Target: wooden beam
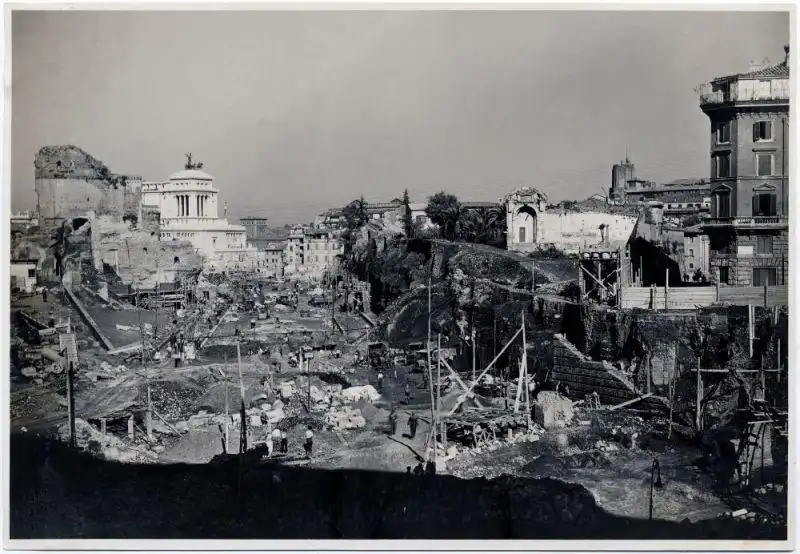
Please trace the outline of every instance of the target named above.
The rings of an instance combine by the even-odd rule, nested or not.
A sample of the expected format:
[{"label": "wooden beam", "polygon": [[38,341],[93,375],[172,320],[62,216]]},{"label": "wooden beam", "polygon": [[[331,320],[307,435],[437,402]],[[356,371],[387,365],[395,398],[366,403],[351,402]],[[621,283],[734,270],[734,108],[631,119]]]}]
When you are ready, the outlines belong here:
[{"label": "wooden beam", "polygon": [[[521,327],[506,344],[484,370],[481,374],[477,376],[475,381],[471,385],[467,391],[467,395],[472,394],[472,389],[476,386],[477,382],[488,372],[516,338],[523,332]],[[461,402],[457,402],[455,406],[450,411],[448,415],[453,415],[461,404]]]},{"label": "wooden beam", "polygon": [[595,281],[600,286],[605,290],[606,286],[596,277],[590,272],[583,267],[583,265],[580,265],[581,269]]},{"label": "wooden beam", "polygon": [[638,397],[621,403],[607,408],[608,411],[613,411],[633,404],[650,397],[653,396],[653,393],[648,393]]},{"label": "wooden beam", "polygon": [[472,398],[478,406],[478,407],[483,408],[480,402],[477,398],[473,392],[469,392],[469,387],[462,381],[458,375],[447,362],[446,360],[442,358],[442,362],[449,371],[452,376],[461,387],[464,391],[468,393],[468,397]]}]

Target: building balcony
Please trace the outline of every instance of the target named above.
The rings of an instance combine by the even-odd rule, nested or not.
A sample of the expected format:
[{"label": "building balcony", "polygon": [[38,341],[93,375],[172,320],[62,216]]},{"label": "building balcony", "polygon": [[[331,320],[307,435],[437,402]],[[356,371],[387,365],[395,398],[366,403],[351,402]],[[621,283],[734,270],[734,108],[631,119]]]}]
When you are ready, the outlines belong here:
[{"label": "building balcony", "polygon": [[789,97],[788,80],[786,80],[786,86],[777,85],[783,81],[776,81],[776,85],[769,90],[761,90],[750,87],[738,87],[734,85],[727,91],[721,90],[713,91],[708,87],[702,89],[699,95],[701,107],[713,107],[719,105],[727,105],[737,103],[789,103]]},{"label": "building balcony", "polygon": [[729,217],[725,218],[715,217],[706,218],[702,224],[705,227],[724,227],[747,228],[763,228],[780,229],[784,228],[788,229],[788,217],[780,216],[737,216],[735,217]]}]

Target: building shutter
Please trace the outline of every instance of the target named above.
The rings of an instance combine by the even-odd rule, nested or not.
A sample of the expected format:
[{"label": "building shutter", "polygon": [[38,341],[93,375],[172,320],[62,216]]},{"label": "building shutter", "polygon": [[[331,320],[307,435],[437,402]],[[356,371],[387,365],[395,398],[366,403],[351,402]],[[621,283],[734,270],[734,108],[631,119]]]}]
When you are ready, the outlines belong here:
[{"label": "building shutter", "polygon": [[771,216],[777,215],[777,209],[776,205],[777,195],[773,194],[769,194],[769,215],[773,215]]},{"label": "building shutter", "polygon": [[773,122],[769,121],[767,122],[763,122],[763,137],[761,137],[765,140],[771,140],[772,136],[772,123]]},{"label": "building shutter", "polygon": [[753,123],[753,141],[756,142],[759,140],[759,124],[760,123],[757,122]]}]

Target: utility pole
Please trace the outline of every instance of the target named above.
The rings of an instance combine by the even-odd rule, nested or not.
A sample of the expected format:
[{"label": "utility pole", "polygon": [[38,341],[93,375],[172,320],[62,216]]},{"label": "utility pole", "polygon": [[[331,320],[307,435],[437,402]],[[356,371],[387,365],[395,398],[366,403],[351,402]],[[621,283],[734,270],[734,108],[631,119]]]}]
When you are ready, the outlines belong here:
[{"label": "utility pole", "polygon": [[531,415],[528,376],[527,353],[527,348],[525,324],[525,312],[523,308],[522,313],[522,341],[523,345],[522,352],[522,361],[524,369],[524,382],[525,390],[526,412],[526,418],[528,429],[530,430],[532,426]]},{"label": "utility pole", "polygon": [[240,386],[241,402],[241,426],[240,449],[240,453],[246,452],[247,448],[247,434],[246,415],[245,394],[245,390],[243,382],[241,362],[240,344],[237,340],[237,363]]},{"label": "utility pole", "polygon": [[225,448],[226,455],[229,451],[229,424],[230,420],[229,407],[229,397],[228,376],[227,355],[228,354],[224,353],[224,375],[225,397],[225,434],[224,438]]},{"label": "utility pole", "polygon": [[74,365],[73,361],[68,361],[67,381],[68,413],[70,445],[73,449],[76,445],[75,411],[74,388]]},{"label": "utility pole", "polygon": [[[431,277],[429,273],[428,286],[428,317],[427,336],[426,349],[427,353],[428,369],[429,373],[431,372],[431,368],[432,364],[431,359],[431,297],[432,294],[431,289]],[[432,271],[432,264],[431,269]]]}]

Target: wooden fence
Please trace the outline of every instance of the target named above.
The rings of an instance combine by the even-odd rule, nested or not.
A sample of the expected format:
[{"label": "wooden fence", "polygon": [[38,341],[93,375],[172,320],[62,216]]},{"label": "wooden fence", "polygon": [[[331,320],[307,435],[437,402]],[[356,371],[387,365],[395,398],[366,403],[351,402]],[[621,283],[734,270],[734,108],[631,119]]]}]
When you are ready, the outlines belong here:
[{"label": "wooden fence", "polygon": [[636,308],[662,310],[689,310],[718,304],[739,305],[779,306],[788,305],[788,286],[758,287],[731,287],[727,286],[689,287],[653,287],[623,287],[621,292],[620,307],[625,308]]}]

